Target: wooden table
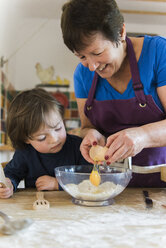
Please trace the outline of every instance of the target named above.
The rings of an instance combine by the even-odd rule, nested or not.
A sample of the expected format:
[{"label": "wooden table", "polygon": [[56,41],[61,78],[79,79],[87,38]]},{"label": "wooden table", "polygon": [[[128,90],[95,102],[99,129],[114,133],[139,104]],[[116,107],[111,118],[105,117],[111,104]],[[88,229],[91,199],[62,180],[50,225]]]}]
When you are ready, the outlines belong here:
[{"label": "wooden table", "polygon": [[[45,192],[45,197],[50,203],[50,210],[32,210],[32,204],[36,199],[35,190],[30,190],[22,189],[17,191],[11,199],[0,199],[0,209],[6,213],[14,219],[19,218],[31,218],[35,221],[30,227],[12,236],[6,236],[0,235],[0,248],[39,248],[113,248],[117,248],[150,247],[161,248],[165,247],[166,241],[166,208],[162,207],[162,203],[166,203],[166,189],[148,189],[150,196],[154,201],[154,205],[152,209],[147,209],[145,205],[141,189],[126,188],[120,195],[116,197],[113,205],[102,207],[86,207],[75,205],[71,202],[71,198],[66,192]],[[3,220],[0,220],[0,224],[2,224]]]}]

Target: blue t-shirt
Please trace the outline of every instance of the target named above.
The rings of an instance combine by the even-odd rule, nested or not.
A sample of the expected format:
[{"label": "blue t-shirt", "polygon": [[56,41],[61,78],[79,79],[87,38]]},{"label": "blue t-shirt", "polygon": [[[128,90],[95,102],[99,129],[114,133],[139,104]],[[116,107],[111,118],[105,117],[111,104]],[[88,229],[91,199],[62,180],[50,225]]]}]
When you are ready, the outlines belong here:
[{"label": "blue t-shirt", "polygon": [[[161,110],[164,110],[159,99],[156,88],[166,85],[166,38],[158,36],[153,36],[153,37],[144,35],[144,39],[143,46],[139,60],[138,65],[141,81],[144,87],[144,91],[145,95],[152,95],[154,100]],[[118,92],[110,85],[106,79],[99,77],[99,78],[96,90],[95,95],[96,100],[100,101],[101,100],[124,99],[129,99],[135,97],[135,94],[131,84],[133,83],[132,78],[129,82],[127,88],[123,94]],[[75,71],[74,76],[74,85],[76,98],[88,98],[88,94],[92,84],[93,77],[95,72],[91,72],[88,68],[79,63]]]}]

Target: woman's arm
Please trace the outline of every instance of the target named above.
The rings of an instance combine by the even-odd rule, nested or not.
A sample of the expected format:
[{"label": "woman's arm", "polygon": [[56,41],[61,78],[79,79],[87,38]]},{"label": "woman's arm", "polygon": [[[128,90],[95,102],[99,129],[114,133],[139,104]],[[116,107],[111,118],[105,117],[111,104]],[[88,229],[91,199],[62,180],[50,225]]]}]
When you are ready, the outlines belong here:
[{"label": "woman's arm", "polygon": [[[146,147],[161,147],[166,146],[166,120],[165,120],[154,123],[151,123],[144,126],[143,127],[144,131],[147,133],[148,137]],[[157,88],[157,92],[160,100],[166,114],[166,86],[162,86]]]},{"label": "woman's arm", "polygon": [[81,144],[80,149],[81,152],[83,156],[88,162],[93,163],[93,161],[89,156],[89,151],[92,145],[97,144],[104,146],[106,141],[105,137],[99,132],[97,130],[91,123],[84,113],[84,109],[85,103],[87,99],[83,99],[77,98],[77,101],[78,109],[81,121],[81,136],[84,138]]},{"label": "woman's arm", "polygon": [[[162,120],[154,123],[150,123],[139,127],[131,128],[126,129],[116,133],[108,137],[106,145],[109,148],[106,154],[109,158],[108,157],[108,162],[112,163],[118,160],[123,159],[130,156],[134,156],[140,152],[145,148],[157,147],[161,147],[166,146],[166,120]],[[157,93],[165,111],[166,113],[166,86],[162,86],[157,88]]]}]

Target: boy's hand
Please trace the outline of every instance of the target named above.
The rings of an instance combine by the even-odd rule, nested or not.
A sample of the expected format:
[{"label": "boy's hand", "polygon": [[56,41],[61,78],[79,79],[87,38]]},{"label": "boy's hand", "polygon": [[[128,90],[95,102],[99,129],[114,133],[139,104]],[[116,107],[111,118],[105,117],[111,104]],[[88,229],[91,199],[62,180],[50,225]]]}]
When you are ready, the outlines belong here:
[{"label": "boy's hand", "polygon": [[5,179],[9,182],[8,183],[9,187],[3,187],[2,183],[1,185],[0,183],[0,198],[8,198],[12,196],[13,194],[13,186],[10,179],[8,178]]},{"label": "boy's hand", "polygon": [[45,190],[59,190],[58,182],[56,178],[54,177],[48,176],[47,175],[39,177],[36,181],[36,187],[38,191]]}]

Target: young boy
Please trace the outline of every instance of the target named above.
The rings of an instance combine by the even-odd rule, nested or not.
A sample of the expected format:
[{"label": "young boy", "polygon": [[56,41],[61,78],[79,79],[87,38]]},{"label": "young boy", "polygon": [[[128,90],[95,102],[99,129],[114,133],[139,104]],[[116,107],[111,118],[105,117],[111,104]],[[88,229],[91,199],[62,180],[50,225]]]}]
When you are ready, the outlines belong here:
[{"label": "young boy", "polygon": [[62,117],[63,108],[54,97],[44,90],[36,87],[35,89],[27,90],[20,93],[13,99],[10,106],[7,119],[7,132],[14,148],[16,149],[13,158],[6,166],[4,171],[11,187],[4,188],[0,188],[0,198],[7,198],[13,195],[13,191],[16,191],[18,184],[23,178],[25,182],[25,187],[35,187],[39,190],[58,190],[59,186],[54,171],[55,167],[66,165],[83,165],[88,163],[82,156],[79,149],[82,139],[76,136],[67,134],[65,128]]}]

